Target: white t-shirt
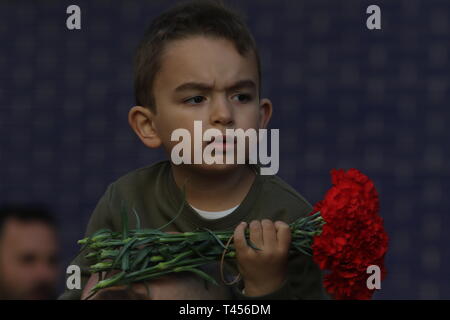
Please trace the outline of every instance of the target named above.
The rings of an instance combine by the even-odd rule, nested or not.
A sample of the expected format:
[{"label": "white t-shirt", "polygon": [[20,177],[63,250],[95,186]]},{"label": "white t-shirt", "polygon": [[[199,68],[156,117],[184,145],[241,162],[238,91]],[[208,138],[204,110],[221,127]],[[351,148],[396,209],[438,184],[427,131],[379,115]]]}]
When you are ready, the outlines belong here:
[{"label": "white t-shirt", "polygon": [[[217,219],[225,216],[229,214],[235,210],[239,205],[238,203],[238,205],[232,208],[226,210],[220,211],[207,211],[199,209],[196,208],[191,205],[190,206],[203,217],[207,219]],[[241,291],[245,296],[245,288]]]},{"label": "white t-shirt", "polygon": [[195,211],[199,213],[199,215],[206,219],[216,219],[221,218],[233,212],[239,205],[238,203],[238,205],[232,208],[226,210],[220,211],[207,211],[199,209],[196,208],[191,205],[191,206]]}]

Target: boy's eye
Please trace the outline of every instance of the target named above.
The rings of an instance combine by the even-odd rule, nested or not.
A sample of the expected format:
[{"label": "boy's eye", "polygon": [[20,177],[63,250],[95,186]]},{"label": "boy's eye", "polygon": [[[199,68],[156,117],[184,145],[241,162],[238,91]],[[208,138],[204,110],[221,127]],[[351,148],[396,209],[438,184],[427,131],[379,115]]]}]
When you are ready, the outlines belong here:
[{"label": "boy's eye", "polygon": [[[252,100],[252,99],[251,95],[247,94],[238,94],[234,96],[233,95],[232,99],[237,99],[238,102],[242,103],[246,103]],[[184,101],[184,103],[193,104],[198,104],[202,103],[205,99],[205,97],[201,96],[195,96]]]},{"label": "boy's eye", "polygon": [[245,103],[251,101],[252,98],[251,95],[247,94],[238,94],[234,96],[233,99],[237,98],[238,102]]},{"label": "boy's eye", "polygon": [[184,101],[186,103],[194,104],[198,104],[202,102],[203,102],[204,98],[203,96],[197,96],[193,97]]}]

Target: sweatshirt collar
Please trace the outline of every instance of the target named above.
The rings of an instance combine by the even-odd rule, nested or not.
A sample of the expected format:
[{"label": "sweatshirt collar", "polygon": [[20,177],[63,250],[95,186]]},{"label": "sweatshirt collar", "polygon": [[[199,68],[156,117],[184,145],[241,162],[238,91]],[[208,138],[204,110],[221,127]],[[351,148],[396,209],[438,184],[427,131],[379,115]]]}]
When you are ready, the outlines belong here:
[{"label": "sweatshirt collar", "polygon": [[[260,173],[260,169],[259,165],[249,164],[256,173],[256,176],[246,196],[239,206],[231,213],[221,218],[215,219],[207,219],[198,214],[189,204],[185,203],[183,210],[181,214],[187,220],[191,223],[194,228],[207,228],[213,230],[221,230],[234,229],[242,221],[250,222],[252,218],[249,214],[255,211],[254,208],[257,204],[258,195],[260,194],[262,185],[264,180]],[[182,191],[175,182],[171,168],[171,164],[168,160],[164,167],[164,179],[166,182],[166,188],[169,198],[173,204],[172,210],[174,211],[172,217],[176,215],[183,201]]]}]

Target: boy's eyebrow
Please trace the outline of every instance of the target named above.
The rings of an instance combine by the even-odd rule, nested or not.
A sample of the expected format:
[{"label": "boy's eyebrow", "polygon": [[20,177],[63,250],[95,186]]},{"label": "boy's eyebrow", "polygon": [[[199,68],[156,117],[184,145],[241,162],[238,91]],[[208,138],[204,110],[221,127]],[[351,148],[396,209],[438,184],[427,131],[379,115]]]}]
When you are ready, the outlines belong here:
[{"label": "boy's eyebrow", "polygon": [[[187,82],[175,88],[175,92],[180,92],[186,90],[192,90],[207,91],[212,89],[213,88],[209,85],[205,83],[197,82]],[[249,79],[245,79],[239,81],[232,85],[226,88],[226,90],[235,90],[245,88],[249,88],[253,89],[257,87],[254,81]]]}]

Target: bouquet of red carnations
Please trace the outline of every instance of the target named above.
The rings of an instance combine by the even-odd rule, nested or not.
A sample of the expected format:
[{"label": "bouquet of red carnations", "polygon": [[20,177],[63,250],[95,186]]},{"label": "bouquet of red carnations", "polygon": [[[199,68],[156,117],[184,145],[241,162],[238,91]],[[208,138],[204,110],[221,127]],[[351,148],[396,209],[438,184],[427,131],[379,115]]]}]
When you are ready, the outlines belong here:
[{"label": "bouquet of red carnations", "polygon": [[343,169],[337,170],[332,169],[331,173],[333,186],[326,194],[324,199],[315,205],[313,212],[319,212],[326,223],[322,228],[321,234],[314,237],[312,248],[314,261],[318,264],[321,269],[331,271],[325,276],[324,285],[330,295],[336,299],[370,299],[374,291],[367,286],[367,268],[374,265],[379,267],[381,272],[380,276],[382,281],[387,273],[384,264],[384,258],[387,251],[388,238],[383,226],[383,220],[379,215],[379,198],[373,183],[369,178],[356,169],[349,169],[346,173]]},{"label": "bouquet of red carnations", "polygon": [[[367,286],[368,268],[374,265],[380,269],[382,281],[385,276],[384,257],[387,250],[388,237],[383,227],[383,219],[378,215],[379,207],[378,195],[372,181],[356,169],[342,170],[332,169],[331,173],[333,186],[326,194],[324,199],[316,204],[313,210],[308,216],[300,218],[290,224],[292,239],[289,253],[312,255],[316,264],[327,273],[324,278],[324,286],[334,299],[371,299],[374,290]],[[91,236],[78,241],[91,251],[85,256],[93,262],[90,268],[92,273],[99,273],[100,282],[92,289],[93,293],[103,288],[135,282],[149,280],[166,274],[185,271],[192,272],[216,284],[214,279],[197,268],[216,259],[235,259],[235,248],[230,242],[234,231],[212,231],[204,228],[194,232],[168,233],[160,231],[172,221],[158,229],[141,229],[138,222],[137,229],[129,230],[126,210],[122,209],[123,229],[121,233],[105,229],[98,231]],[[247,243],[255,249],[261,250],[253,245],[249,239],[249,230],[246,230]],[[103,280],[103,273],[115,273]],[[174,219],[180,214],[184,204]]]}]

